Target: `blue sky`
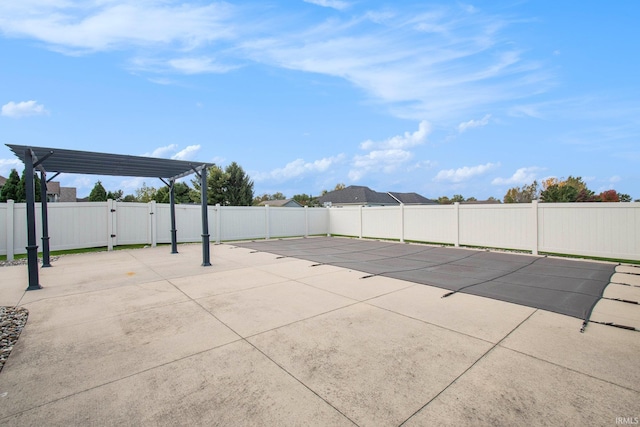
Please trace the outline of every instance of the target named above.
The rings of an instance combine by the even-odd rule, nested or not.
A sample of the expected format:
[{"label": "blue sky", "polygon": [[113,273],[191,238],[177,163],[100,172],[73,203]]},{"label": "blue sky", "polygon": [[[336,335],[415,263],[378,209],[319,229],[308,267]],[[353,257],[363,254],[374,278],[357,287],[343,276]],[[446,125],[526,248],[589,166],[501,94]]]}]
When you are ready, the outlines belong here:
[{"label": "blue sky", "polygon": [[[0,176],[22,167],[4,144],[8,143],[215,162],[223,167],[236,160],[255,182],[255,193],[317,194],[338,184],[365,185],[377,191],[417,192],[427,196],[503,197],[509,188],[549,177],[581,176],[596,193],[612,188],[640,199],[640,25],[640,1],[556,1],[400,2],[337,0],[213,2],[160,0],[25,0],[0,3]],[[78,187],[78,196],[86,196],[99,178],[108,190],[122,189],[127,195],[143,184],[160,187],[161,181],[146,179],[60,175],[62,185]]]}]

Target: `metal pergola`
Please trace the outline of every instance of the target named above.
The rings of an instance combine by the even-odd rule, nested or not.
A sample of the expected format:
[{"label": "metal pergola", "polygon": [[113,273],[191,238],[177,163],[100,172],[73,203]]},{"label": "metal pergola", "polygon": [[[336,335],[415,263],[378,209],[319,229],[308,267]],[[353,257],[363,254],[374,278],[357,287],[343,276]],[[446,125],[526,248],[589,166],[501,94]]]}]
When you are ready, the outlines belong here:
[{"label": "metal pergola", "polygon": [[170,188],[171,229],[171,253],[177,253],[177,238],[176,234],[174,186],[176,180],[194,173],[199,175],[201,186],[202,226],[202,266],[210,266],[207,202],[207,169],[214,164],[207,163],[137,156],[122,155],[63,149],[6,144],[19,159],[23,161],[25,168],[27,228],[28,286],[27,290],[41,289],[39,282],[36,236],[35,199],[34,174],[37,169],[41,174],[43,267],[50,267],[49,241],[46,193],[47,172],[55,173],[48,181],[64,173],[153,178],[157,178]]}]

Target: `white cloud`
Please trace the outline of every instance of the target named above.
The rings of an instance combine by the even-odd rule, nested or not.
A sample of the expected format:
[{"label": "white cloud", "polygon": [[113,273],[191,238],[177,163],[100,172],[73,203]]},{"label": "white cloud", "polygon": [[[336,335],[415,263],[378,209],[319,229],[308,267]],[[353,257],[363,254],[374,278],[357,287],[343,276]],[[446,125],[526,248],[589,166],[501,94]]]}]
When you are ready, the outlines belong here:
[{"label": "white cloud", "polygon": [[529,184],[536,180],[536,176],[538,172],[543,170],[542,168],[533,166],[535,167],[529,167],[519,168],[511,177],[507,178],[495,178],[492,182],[493,185],[518,185]]},{"label": "white cloud", "polygon": [[37,0],[21,0],[20,4],[3,2],[0,6],[0,29],[7,35],[21,37],[31,37],[70,53],[82,53],[86,51],[100,51],[132,46],[148,47],[156,45],[168,46],[173,44],[178,48],[191,49],[216,40],[229,38],[233,32],[233,25],[229,21],[233,14],[233,7],[227,3],[215,3],[200,5],[187,3],[173,4],[166,2],[143,1],[139,2],[109,1],[79,3],[63,1],[55,2],[44,2]]},{"label": "white cloud", "polygon": [[323,158],[312,162],[307,162],[303,159],[299,158],[289,163],[282,168],[278,168],[266,173],[258,173],[254,175],[256,181],[274,180],[280,182],[306,175],[313,173],[325,172],[333,165],[340,163],[344,160],[344,154],[340,154],[336,156]]},{"label": "white cloud", "polygon": [[238,66],[228,65],[217,63],[212,58],[200,57],[186,57],[184,58],[180,58],[169,60],[168,64],[172,69],[185,74],[218,73],[225,73],[234,69],[238,68]]},{"label": "white cloud", "polygon": [[357,181],[361,179],[370,172],[376,171],[388,174],[394,172],[413,158],[413,153],[407,149],[420,145],[426,142],[428,136],[431,131],[431,125],[426,121],[421,121],[418,126],[418,130],[391,137],[385,140],[376,142],[371,140],[364,141],[358,146],[363,150],[370,150],[369,153],[362,155],[354,155],[352,163],[352,167],[348,174],[349,178],[353,181]]},{"label": "white cloud", "polygon": [[468,180],[479,175],[481,175],[498,166],[499,166],[499,163],[487,163],[483,165],[471,166],[472,167],[466,166],[456,169],[441,170],[434,178],[435,181],[447,181],[457,183]]},{"label": "white cloud", "polygon": [[12,101],[2,106],[1,115],[4,116],[14,118],[19,118],[38,115],[44,115],[49,113],[42,104],[38,104],[36,100],[29,100],[16,103]]},{"label": "white cloud", "polygon": [[421,121],[419,124],[418,130],[412,133],[406,132],[402,135],[397,135],[380,142],[375,142],[371,140],[364,141],[360,144],[360,148],[364,150],[377,149],[402,149],[416,146],[426,142],[427,137],[431,131],[431,127],[429,123],[425,121]]},{"label": "white cloud", "polygon": [[486,126],[489,122],[489,120],[491,116],[491,114],[486,114],[482,119],[478,120],[473,120],[473,119],[466,122],[460,123],[458,127],[459,132],[462,133],[471,128]]},{"label": "white cloud", "polygon": [[15,169],[19,171],[22,169],[23,164],[20,160],[16,159],[0,159],[0,174],[6,178],[8,178],[9,172],[10,174],[11,169]]},{"label": "white cloud", "polygon": [[617,175],[615,175],[609,178],[609,182],[613,184],[621,181],[621,177]]},{"label": "white cloud", "polygon": [[505,43],[501,33],[511,23],[501,17],[488,15],[477,10],[469,11],[460,6],[424,6],[420,11],[388,13],[380,24],[369,18],[370,13],[343,19],[336,18],[315,25],[308,25],[302,31],[272,35],[256,40],[247,40],[242,45],[249,58],[274,66],[341,77],[362,89],[373,99],[386,103],[395,115],[403,118],[436,120],[454,117],[506,101],[512,101],[543,92],[551,86],[552,77],[538,63],[526,60],[521,51],[512,43]]},{"label": "white cloud", "polygon": [[176,144],[169,144],[169,145],[156,148],[154,151],[142,154],[142,156],[150,157],[163,158],[169,158],[177,160],[189,160],[193,159],[194,155],[200,150],[201,146],[199,145],[191,145],[179,151],[178,152],[179,146]]},{"label": "white cloud", "polygon": [[[61,52],[76,54],[113,50],[132,52],[131,57],[144,52],[145,57],[127,60],[132,70],[155,73],[224,73],[253,60],[270,66],[328,75],[344,79],[365,92],[371,99],[386,104],[393,115],[414,120],[450,119],[505,101],[512,101],[545,91],[553,80],[538,64],[523,57],[527,46],[521,49],[503,35],[504,29],[517,23],[464,5],[424,5],[404,11],[401,7],[388,7],[341,15],[327,19],[322,14],[305,16],[255,4],[238,6],[225,2],[204,3],[150,0],[138,2],[115,0],[89,2],[22,0],[0,2],[0,32],[8,36],[35,39]],[[348,8],[349,2],[341,0],[307,0],[316,5],[340,9]],[[156,79],[156,83],[167,84],[168,80]]]},{"label": "white cloud", "polygon": [[171,158],[177,160],[192,160],[197,152],[200,150],[201,146],[199,145],[190,145],[173,155]]},{"label": "white cloud", "polygon": [[375,150],[365,155],[355,155],[352,164],[353,168],[349,171],[348,176],[351,180],[356,181],[360,180],[368,173],[373,171],[382,172],[388,174],[396,171],[401,166],[413,158],[413,154],[408,151],[400,149],[390,149],[386,150]]},{"label": "white cloud", "polygon": [[163,158],[167,157],[178,149],[178,146],[175,144],[171,144],[166,146],[156,148],[155,150],[149,153],[149,152],[142,154],[142,156],[149,157]]},{"label": "white cloud", "polygon": [[319,6],[333,8],[339,10],[343,10],[349,7],[349,3],[344,1],[338,0],[304,0],[305,2],[317,5]]}]

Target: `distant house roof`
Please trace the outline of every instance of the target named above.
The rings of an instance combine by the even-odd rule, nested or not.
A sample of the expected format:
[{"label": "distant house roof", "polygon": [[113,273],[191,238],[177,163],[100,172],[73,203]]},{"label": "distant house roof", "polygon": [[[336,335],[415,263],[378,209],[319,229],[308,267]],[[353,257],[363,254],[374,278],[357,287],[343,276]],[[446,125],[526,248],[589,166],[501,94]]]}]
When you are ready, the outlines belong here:
[{"label": "distant house roof", "polygon": [[50,194],[55,194],[60,195],[60,191],[61,187],[59,182],[55,181],[53,181],[47,183],[47,193]]},{"label": "distant house roof", "polygon": [[260,206],[263,206],[268,205],[274,207],[303,207],[301,204],[296,201],[292,199],[284,199],[280,200],[270,200],[264,201],[259,203]]},{"label": "distant house roof", "polygon": [[387,193],[403,204],[437,204],[437,201],[427,198],[415,192],[407,193],[391,192]]},{"label": "distant house roof", "polygon": [[0,175],[0,188],[3,187],[7,180],[8,179]]},{"label": "distant house roof", "polygon": [[319,198],[318,200],[320,204],[330,203],[334,205],[398,205],[400,202],[387,193],[376,192],[365,186],[349,186],[341,190],[337,190],[327,193]]}]

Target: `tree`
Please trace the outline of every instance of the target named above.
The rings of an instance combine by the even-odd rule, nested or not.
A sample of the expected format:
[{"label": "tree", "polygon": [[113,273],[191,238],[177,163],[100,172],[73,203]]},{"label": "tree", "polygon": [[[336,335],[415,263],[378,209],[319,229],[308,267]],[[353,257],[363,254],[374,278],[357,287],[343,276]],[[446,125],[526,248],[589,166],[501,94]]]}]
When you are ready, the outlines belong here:
[{"label": "tree", "polygon": [[114,192],[108,191],[107,194],[107,199],[110,199],[116,201],[122,201],[123,193],[123,191],[122,190],[118,190]]},{"label": "tree", "polygon": [[451,198],[451,202],[453,203],[458,202],[464,202],[465,200],[465,199],[462,195],[456,194]]},{"label": "tree", "polygon": [[589,190],[586,184],[581,177],[574,177],[570,176],[566,180],[560,181],[555,178],[550,178],[542,182],[544,190],[540,194],[541,201],[548,203],[571,202],[583,202],[598,201],[593,191]]},{"label": "tree", "polygon": [[508,190],[504,197],[504,203],[530,203],[534,200],[538,199],[540,195],[540,192],[538,187],[538,183],[535,179],[530,185],[524,185],[521,187],[514,187]]},{"label": "tree", "polygon": [[148,187],[144,181],[141,188],[135,190],[136,196],[136,200],[141,203],[148,203],[153,200],[156,193],[157,189],[153,187]]},{"label": "tree", "polygon": [[136,197],[132,194],[131,194],[124,196],[125,197],[121,200],[124,202],[137,202],[137,201]]},{"label": "tree", "polygon": [[437,199],[438,204],[448,205],[454,203],[446,196],[442,196]]},{"label": "tree", "polygon": [[[192,203],[194,200],[194,194],[191,194],[195,191],[186,184],[181,182],[174,182],[174,195],[175,203]],[[168,186],[165,186],[158,189],[155,194],[153,199],[158,203],[170,203],[170,190]]]},{"label": "tree", "polygon": [[597,197],[599,201],[606,202],[620,202],[620,199],[618,193],[614,190],[608,190],[600,193]]},{"label": "tree", "polygon": [[345,189],[346,187],[344,183],[337,183],[333,191],[336,191]]},{"label": "tree", "polygon": [[632,197],[630,195],[622,193],[618,193],[618,197],[620,202],[630,202],[632,201]]},{"label": "tree", "polygon": [[[15,202],[22,203],[26,202],[26,186],[25,171],[23,170],[18,187],[16,194],[16,198]],[[38,174],[34,173],[34,181],[35,199],[36,203],[41,201],[41,187],[40,180]]]},{"label": "tree", "polygon": [[93,202],[106,201],[107,199],[107,193],[104,187],[101,182],[102,181],[97,181],[90,193],[89,197],[89,201]]},{"label": "tree", "polygon": [[4,185],[0,190],[0,202],[7,202],[7,200],[14,200],[16,203],[18,200],[18,191],[20,183],[20,177],[15,169],[12,169],[8,178]]},{"label": "tree", "polygon": [[253,201],[253,189],[254,183],[244,171],[236,162],[232,162],[225,170],[227,176],[225,201],[227,205],[234,206],[251,206]]},{"label": "tree", "polygon": [[[207,179],[207,203],[211,205],[216,204],[231,206],[251,206],[254,200],[253,191],[253,182],[240,166],[236,162],[232,162],[225,170],[216,165],[209,168]],[[192,182],[197,193],[200,194],[200,181],[193,178]]]},{"label": "tree", "polygon": [[311,195],[309,193],[309,195],[302,193],[304,194],[298,194],[293,196],[293,200],[294,200],[304,206],[317,206],[318,204],[317,199]]},{"label": "tree", "polygon": [[[212,205],[218,204],[223,205],[225,204],[226,183],[227,179],[225,172],[218,166],[214,164],[208,169],[207,182],[207,204]],[[201,193],[200,179],[195,178],[191,181],[199,197]]]}]

